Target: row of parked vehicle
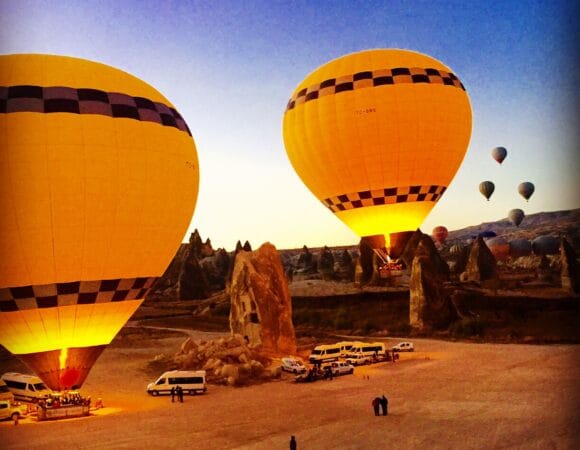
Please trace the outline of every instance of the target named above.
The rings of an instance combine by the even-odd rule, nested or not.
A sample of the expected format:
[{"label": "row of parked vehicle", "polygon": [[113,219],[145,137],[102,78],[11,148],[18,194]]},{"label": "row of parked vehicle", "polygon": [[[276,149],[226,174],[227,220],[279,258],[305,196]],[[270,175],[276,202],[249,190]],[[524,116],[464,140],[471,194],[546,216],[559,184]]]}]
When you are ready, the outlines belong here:
[{"label": "row of parked vehicle", "polygon": [[392,347],[389,352],[384,342],[376,342],[372,343],[344,341],[333,344],[321,345],[315,347],[309,357],[309,362],[313,364],[320,364],[344,359],[346,362],[355,366],[392,359],[396,353],[405,351],[414,352],[414,345],[410,342],[402,342]]}]

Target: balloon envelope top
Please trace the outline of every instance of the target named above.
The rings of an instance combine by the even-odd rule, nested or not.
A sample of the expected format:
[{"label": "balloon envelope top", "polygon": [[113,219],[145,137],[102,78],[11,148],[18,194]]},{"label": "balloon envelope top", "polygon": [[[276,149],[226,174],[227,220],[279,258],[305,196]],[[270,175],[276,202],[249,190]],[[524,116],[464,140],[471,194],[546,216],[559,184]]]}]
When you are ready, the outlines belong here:
[{"label": "balloon envelope top", "polygon": [[139,305],[157,277],[162,274],[174,255],[187,229],[196,204],[199,176],[196,148],[188,127],[173,105],[153,87],[126,72],[98,63],[69,57],[48,55],[9,55],[0,57],[0,94],[5,106],[0,112],[0,170],[1,174],[0,201],[3,217],[0,233],[0,253],[4,256],[0,262],[0,343],[27,363],[53,389],[79,387],[93,362]]},{"label": "balloon envelope top", "polygon": [[350,54],[329,62],[308,75],[297,87],[288,102],[283,121],[284,142],[289,159],[300,178],[321,203],[361,237],[406,232],[418,228],[424,219],[449,186],[465,155],[471,134],[471,110],[468,96],[462,83],[449,68],[430,56],[406,50],[378,49]]}]

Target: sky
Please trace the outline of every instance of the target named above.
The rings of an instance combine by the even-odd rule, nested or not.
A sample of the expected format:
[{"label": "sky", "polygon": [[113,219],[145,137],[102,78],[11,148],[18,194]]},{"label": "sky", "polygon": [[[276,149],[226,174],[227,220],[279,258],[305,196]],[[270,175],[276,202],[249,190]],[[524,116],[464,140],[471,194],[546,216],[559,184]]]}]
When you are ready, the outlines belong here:
[{"label": "sky", "polygon": [[[74,56],[108,64],[139,77],[163,93],[184,117],[195,139],[200,166],[200,186],[197,206],[184,242],[197,227],[203,239],[210,238],[214,246],[232,250],[238,240],[250,242],[254,248],[267,240],[280,248],[355,245],[360,239],[317,200],[302,183],[287,158],[282,135],[282,123],[285,107],[297,84],[318,67],[342,55],[371,48],[402,48],[426,53],[450,67],[466,86],[474,116],[470,145],[456,177],[420,228],[428,233],[439,224],[451,230],[505,218],[511,208],[521,208],[527,213],[580,208],[579,117],[578,23],[580,7],[578,2],[553,0],[539,1],[321,1],[146,1],[66,1],[0,0],[0,54],[44,53]],[[537,188],[528,204],[517,192],[518,183],[531,180]],[[480,181],[493,180],[497,189],[488,203],[477,189]],[[501,166],[490,157],[492,147],[505,146],[509,155]]]}]

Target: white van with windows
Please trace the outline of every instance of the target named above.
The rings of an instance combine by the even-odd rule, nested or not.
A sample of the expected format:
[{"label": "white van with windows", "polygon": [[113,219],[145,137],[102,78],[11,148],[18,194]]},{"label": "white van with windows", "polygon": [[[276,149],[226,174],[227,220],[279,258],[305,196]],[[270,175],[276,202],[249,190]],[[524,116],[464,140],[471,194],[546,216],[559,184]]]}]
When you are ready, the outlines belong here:
[{"label": "white van with windows", "polygon": [[340,356],[342,357],[346,357],[350,351],[353,345],[358,343],[360,342],[345,341],[343,341],[336,344],[340,346]]},{"label": "white van with windows", "polygon": [[10,391],[8,387],[4,381],[0,379],[0,400],[3,400],[13,402],[14,400],[14,394]]},{"label": "white van with windows", "polygon": [[330,362],[338,360],[340,356],[341,352],[341,348],[339,344],[330,344],[328,345],[320,345],[315,347],[312,351],[308,358],[310,363],[315,364],[321,364],[325,362]]},{"label": "white van with windows", "polygon": [[153,396],[156,396],[162,394],[170,394],[172,388],[181,387],[184,394],[193,395],[199,393],[203,393],[207,391],[206,376],[206,371],[202,370],[196,371],[184,371],[174,370],[163,373],[155,382],[151,383],[147,386],[147,393]]},{"label": "white van with windows", "polygon": [[385,359],[387,353],[385,344],[380,342],[373,343],[357,343],[352,346],[347,358],[356,358],[359,356],[363,356],[368,358],[372,361],[377,361]]},{"label": "white van with windows", "polygon": [[11,372],[3,374],[1,378],[13,395],[15,400],[36,403],[42,399],[47,399],[52,391],[45,385],[39,377],[32,375]]}]

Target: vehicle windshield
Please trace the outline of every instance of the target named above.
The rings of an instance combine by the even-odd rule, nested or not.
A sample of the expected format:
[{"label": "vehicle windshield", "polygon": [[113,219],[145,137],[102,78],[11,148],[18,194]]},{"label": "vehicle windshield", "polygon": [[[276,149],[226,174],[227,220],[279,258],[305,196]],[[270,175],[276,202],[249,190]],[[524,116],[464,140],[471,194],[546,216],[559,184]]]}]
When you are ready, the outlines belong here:
[{"label": "vehicle windshield", "polygon": [[323,351],[314,349],[312,352],[313,355],[319,355],[323,353],[321,352]]},{"label": "vehicle windshield", "polygon": [[37,383],[33,385],[36,391],[47,390],[47,386],[43,383]]}]

